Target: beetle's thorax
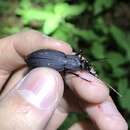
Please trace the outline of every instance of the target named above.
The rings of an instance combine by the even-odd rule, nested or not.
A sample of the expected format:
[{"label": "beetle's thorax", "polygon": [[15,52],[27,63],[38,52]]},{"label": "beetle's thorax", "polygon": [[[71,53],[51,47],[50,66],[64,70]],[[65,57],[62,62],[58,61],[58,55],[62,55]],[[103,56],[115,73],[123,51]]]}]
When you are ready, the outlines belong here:
[{"label": "beetle's thorax", "polygon": [[67,55],[66,58],[66,63],[65,68],[68,69],[75,71],[77,71],[81,69],[81,65],[80,58],[78,56],[74,55]]}]

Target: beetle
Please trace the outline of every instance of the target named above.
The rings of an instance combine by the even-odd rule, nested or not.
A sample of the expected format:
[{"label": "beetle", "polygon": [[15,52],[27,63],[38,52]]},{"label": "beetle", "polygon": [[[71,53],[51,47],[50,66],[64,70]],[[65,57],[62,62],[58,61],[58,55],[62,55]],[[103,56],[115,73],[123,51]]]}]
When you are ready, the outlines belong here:
[{"label": "beetle", "polygon": [[[85,59],[81,54],[81,51],[75,54],[69,55],[66,54],[60,51],[56,50],[45,49],[42,49],[35,51],[28,55],[25,59],[25,61],[31,70],[32,69],[38,67],[49,67],[54,69],[60,72],[70,73],[81,78],[81,79],[85,80],[89,82],[92,82],[88,80],[82,77],[81,77],[77,74],[74,72],[84,70],[96,77],[98,78],[96,73],[92,66],[88,60],[89,59]],[[121,96],[116,90],[109,85],[108,84],[106,85],[110,88],[120,96]]]},{"label": "beetle", "polygon": [[28,55],[25,60],[28,66],[32,69],[38,67],[49,67],[54,69],[60,72],[67,72],[72,73],[77,76],[79,75],[76,74],[72,72],[83,70],[86,70],[87,71],[91,74],[95,76],[96,76],[96,73],[92,67],[89,63],[87,59],[86,59],[82,57],[84,56],[80,55],[81,51],[73,55],[67,55],[64,53],[60,51],[54,50],[45,49],[41,49],[41,50],[36,51]]}]

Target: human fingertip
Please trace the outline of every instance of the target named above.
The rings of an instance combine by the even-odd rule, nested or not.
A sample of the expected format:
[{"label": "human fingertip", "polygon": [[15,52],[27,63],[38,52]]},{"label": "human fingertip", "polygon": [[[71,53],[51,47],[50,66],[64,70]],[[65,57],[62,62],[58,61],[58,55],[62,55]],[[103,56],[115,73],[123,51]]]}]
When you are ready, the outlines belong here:
[{"label": "human fingertip", "polygon": [[17,85],[18,89],[15,91],[19,94],[27,101],[39,109],[49,109],[50,107],[54,107],[57,103],[63,92],[63,82],[60,75],[54,70],[47,68],[38,68],[33,70],[26,76],[25,76],[23,80]]},{"label": "human fingertip", "polygon": [[105,117],[102,119],[98,119],[100,120],[96,121],[97,125],[98,123],[99,129],[104,130],[128,130],[128,125],[124,119],[119,116],[113,116],[109,117]]},{"label": "human fingertip", "polygon": [[70,75],[66,76],[66,80],[68,85],[73,89],[71,90],[75,90],[78,95],[83,99],[88,102],[95,103],[100,103],[106,100],[109,96],[109,91],[108,87],[106,87],[104,83],[96,77],[91,74],[87,72],[78,72],[79,77]]},{"label": "human fingertip", "polygon": [[63,82],[61,77],[59,73],[52,69],[46,68],[37,68],[35,69],[34,69],[25,76],[16,86],[1,99],[0,106],[0,120],[1,120],[0,124],[0,128],[3,130],[17,129],[22,130],[32,129],[39,130],[43,129],[47,126],[48,122],[51,118],[63,94]]},{"label": "human fingertip", "polygon": [[63,52],[67,54],[71,54],[72,52],[72,48],[69,43],[66,42],[61,40],[54,37],[51,37],[47,35],[43,34],[44,39],[48,40],[48,42],[53,41],[55,45],[57,48],[58,49]]},{"label": "human fingertip", "polygon": [[128,126],[126,122],[122,116],[119,112],[118,110],[111,99],[110,98],[99,106],[101,107],[99,108],[102,113],[103,116],[104,114],[104,123],[106,121],[107,122],[112,120],[113,121],[109,127],[108,125],[108,130],[118,129],[119,130],[127,130],[128,128]]}]

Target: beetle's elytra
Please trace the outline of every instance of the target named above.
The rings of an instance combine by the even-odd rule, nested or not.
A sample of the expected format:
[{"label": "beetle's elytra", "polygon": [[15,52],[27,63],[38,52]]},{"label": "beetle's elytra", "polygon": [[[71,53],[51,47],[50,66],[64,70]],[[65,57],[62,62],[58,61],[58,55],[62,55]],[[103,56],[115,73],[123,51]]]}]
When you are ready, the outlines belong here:
[{"label": "beetle's elytra", "polygon": [[83,57],[78,54],[72,55],[67,55],[64,53],[56,50],[43,49],[36,51],[32,53],[27,56],[26,61],[27,65],[32,69],[32,68],[41,67],[49,67],[54,69],[60,72],[62,71],[66,71],[67,73],[67,71],[72,72],[81,70],[85,70],[94,75],[95,75],[95,73],[92,69],[90,65],[87,60],[82,58]]}]

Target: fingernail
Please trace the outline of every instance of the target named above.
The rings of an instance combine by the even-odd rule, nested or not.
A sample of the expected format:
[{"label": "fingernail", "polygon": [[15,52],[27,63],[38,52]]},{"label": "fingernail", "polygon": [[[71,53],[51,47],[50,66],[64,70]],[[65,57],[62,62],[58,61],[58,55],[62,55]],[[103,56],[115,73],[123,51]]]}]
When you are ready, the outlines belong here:
[{"label": "fingernail", "polygon": [[108,115],[112,116],[115,115],[113,116],[118,115],[119,112],[118,111],[116,107],[113,103],[109,101],[106,101],[100,105],[100,107],[103,113]]},{"label": "fingernail", "polygon": [[57,86],[58,88],[56,81],[57,83],[56,77],[55,77],[51,74],[44,70],[44,72],[40,73],[42,72],[36,72],[38,71],[34,70],[28,74],[18,85],[18,89],[17,92],[26,100],[33,105],[41,109],[47,109],[51,107],[54,107],[56,103],[58,97],[57,88],[58,90]]}]

